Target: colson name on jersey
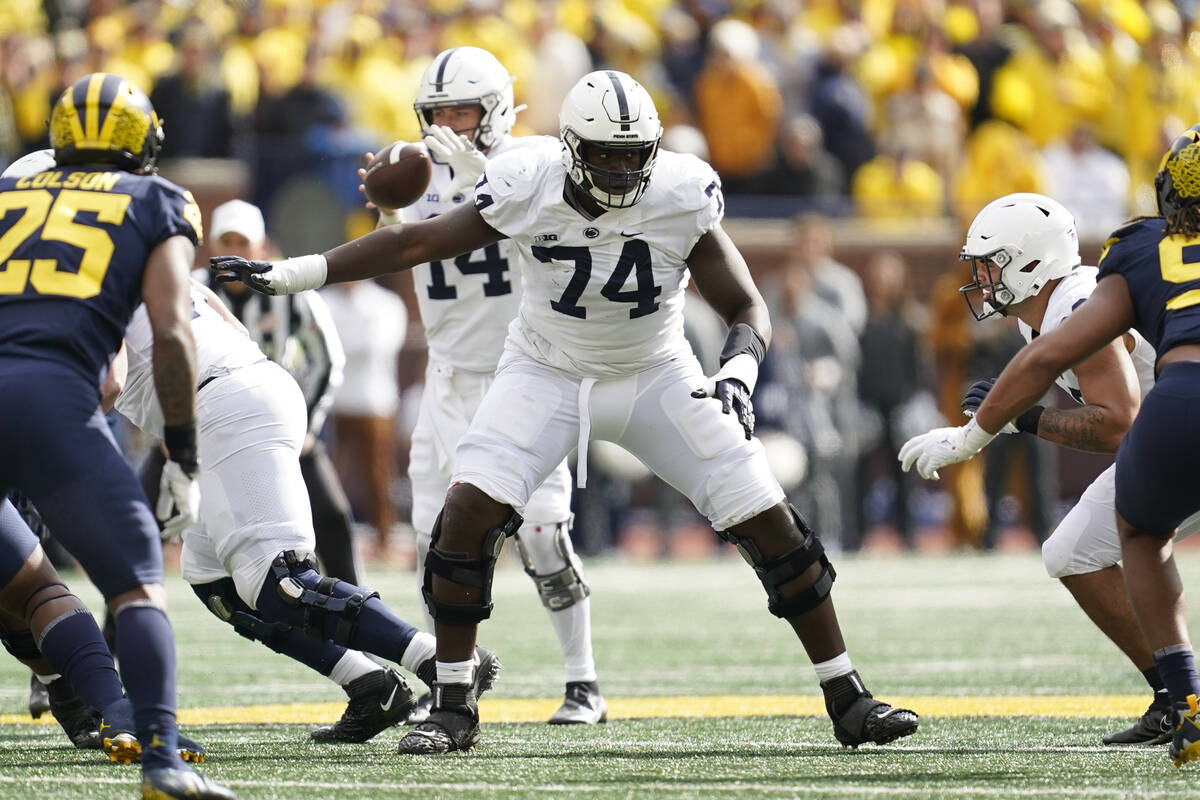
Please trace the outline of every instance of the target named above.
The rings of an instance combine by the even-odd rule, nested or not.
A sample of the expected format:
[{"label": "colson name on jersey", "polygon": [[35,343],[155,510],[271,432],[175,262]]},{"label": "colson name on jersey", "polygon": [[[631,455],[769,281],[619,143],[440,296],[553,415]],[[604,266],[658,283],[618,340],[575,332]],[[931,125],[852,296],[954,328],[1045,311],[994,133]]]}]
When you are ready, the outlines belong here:
[{"label": "colson name on jersey", "polygon": [[60,170],[39,173],[19,179],[15,188],[20,189],[62,188],[88,190],[111,191],[120,178],[121,173],[107,172],[72,172],[65,181],[61,179],[63,174]]}]

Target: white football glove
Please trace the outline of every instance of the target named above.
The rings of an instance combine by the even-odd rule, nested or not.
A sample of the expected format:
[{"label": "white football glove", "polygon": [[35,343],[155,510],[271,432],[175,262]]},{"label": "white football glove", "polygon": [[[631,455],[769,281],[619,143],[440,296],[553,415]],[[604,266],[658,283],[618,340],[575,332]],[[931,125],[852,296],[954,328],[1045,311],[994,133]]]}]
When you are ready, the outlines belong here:
[{"label": "white football glove", "polygon": [[178,542],[187,528],[198,519],[200,500],[200,490],[197,481],[184,470],[179,463],[169,460],[165,463],[162,473],[155,513],[161,527],[162,541],[170,543]]},{"label": "white football glove", "polygon": [[984,431],[972,417],[965,426],[938,428],[909,439],[900,450],[898,457],[905,472],[909,471],[915,463],[918,472],[924,479],[939,479],[938,468],[965,461],[972,457],[991,441],[996,435]]},{"label": "white football glove", "polygon": [[453,172],[453,178],[443,197],[451,197],[469,187],[473,187],[482,175],[486,166],[486,156],[476,148],[465,135],[456,134],[450,127],[436,125],[429,127],[429,132],[424,138],[424,142],[429,151],[437,160],[450,166]]}]

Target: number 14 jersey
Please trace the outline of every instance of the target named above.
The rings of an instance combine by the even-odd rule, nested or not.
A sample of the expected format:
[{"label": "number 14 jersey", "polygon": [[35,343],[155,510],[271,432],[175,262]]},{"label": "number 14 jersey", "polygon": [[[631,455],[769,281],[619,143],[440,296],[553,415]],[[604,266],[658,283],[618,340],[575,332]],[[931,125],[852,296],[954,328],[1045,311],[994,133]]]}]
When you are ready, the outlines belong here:
[{"label": "number 14 jersey", "polygon": [[689,279],[686,258],[699,239],[718,224],[723,214],[723,200],[716,172],[697,157],[660,150],[648,188],[639,202],[630,208],[610,210],[590,221],[564,201],[565,170],[561,160],[561,142],[540,136],[536,141],[491,159],[475,191],[475,206],[490,225],[505,235],[520,265],[523,287],[518,315],[509,328],[508,344],[542,362],[577,377],[607,377],[638,372],[690,352],[683,330],[684,291]]},{"label": "number 14 jersey", "polygon": [[[517,265],[511,260],[512,245],[503,240],[479,250],[463,254],[455,258],[418,265],[412,270],[416,295],[431,360],[462,370],[485,373],[494,372],[502,351],[508,324],[517,314],[521,285]],[[447,190],[454,178],[450,166],[434,162],[426,195],[402,212],[405,220],[424,220],[440,215],[471,199],[472,187],[452,195]],[[495,157],[545,137],[505,137],[492,148],[488,157]]]}]

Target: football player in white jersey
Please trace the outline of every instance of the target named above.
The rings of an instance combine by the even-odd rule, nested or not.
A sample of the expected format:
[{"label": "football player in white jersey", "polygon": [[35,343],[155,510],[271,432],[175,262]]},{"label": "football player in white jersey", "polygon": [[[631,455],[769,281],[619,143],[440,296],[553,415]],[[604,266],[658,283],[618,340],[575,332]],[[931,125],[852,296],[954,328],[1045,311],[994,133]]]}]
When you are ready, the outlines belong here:
[{"label": "football player in white jersey", "polygon": [[[409,473],[413,491],[412,523],[416,533],[418,592],[433,527],[450,486],[456,448],[489,386],[501,357],[508,325],[517,314],[521,285],[514,247],[505,239],[453,258],[420,264],[413,268],[414,284],[429,351],[422,402],[412,439]],[[474,186],[488,161],[529,143],[509,136],[519,108],[514,106],[512,76],[490,52],[474,47],[456,47],[437,54],[423,75],[414,106],[435,163],[426,196],[402,212],[408,222],[430,219],[471,201]],[[586,724],[606,721],[607,707],[597,685],[590,624],[590,592],[570,538],[570,473],[564,459],[519,509],[525,521],[516,535],[517,549],[548,613],[564,657],[566,689],[564,701],[549,719],[550,724]],[[410,721],[421,721],[433,696],[426,696]],[[400,220],[382,208],[381,224]],[[429,630],[434,624],[426,609]]]},{"label": "football player in white jersey", "polygon": [[[568,93],[560,113],[561,141],[547,139],[490,160],[470,203],[430,220],[389,226],[326,253],[271,263],[219,257],[210,263],[226,279],[240,279],[265,292],[289,292],[406,269],[508,239],[520,261],[525,289],[495,379],[458,448],[452,486],[433,531],[423,588],[438,634],[438,684],[431,716],[400,742],[401,753],[425,754],[469,749],[479,738],[478,711],[471,689],[471,654],[478,623],[490,616],[492,573],[504,539],[518,530],[529,495],[577,447],[580,485],[585,482],[586,447],[591,438],[617,442],[692,500],[723,538],[735,544],[763,582],[770,612],[789,621],[813,662],[839,742],[851,746],[888,742],[917,730],[917,715],[872,698],[850,661],[830,594],[835,574],[817,536],[788,504],[753,433],[751,395],[771,331],[765,305],[741,256],[719,223],[724,210],[719,178],[707,164],[692,156],[658,150],[661,126],[648,92],[627,74],[610,70],[589,73]],[[692,276],[706,299],[731,327],[717,373],[706,377],[683,336],[684,287]]]},{"label": "football player in white jersey", "polygon": [[[1081,265],[1074,218],[1059,202],[1039,194],[1019,193],[997,198],[982,209],[969,227],[960,259],[971,262],[974,281],[960,289],[977,321],[996,315],[1015,317],[1026,343],[1059,327],[1096,287],[1097,268]],[[1059,579],[1087,614],[1142,673],[1155,695],[1149,709],[1131,727],[1104,737],[1105,745],[1163,744],[1171,739],[1171,704],[1149,648],[1137,624],[1125,587],[1115,509],[1115,463],[1099,475],[1042,545],[1043,562],[1050,577]],[[1114,454],[1145,396],[1154,385],[1155,349],[1134,329],[1055,380],[1080,406],[1062,410],[1035,405],[1003,429],[1007,434],[1028,433],[1069,448]],[[994,384],[995,378],[974,382],[963,400],[964,413],[972,417]],[[900,453],[904,469],[909,470],[921,452],[915,436]],[[1195,531],[1186,522],[1181,537]]]},{"label": "football player in white jersey", "polygon": [[[395,616],[371,591],[315,572],[315,533],[299,459],[307,428],[306,403],[297,382],[258,348],[239,321],[206,286],[192,281],[192,325],[197,351],[197,422],[201,465],[199,521],[184,531],[180,565],[182,575],[211,612],[242,635],[309,666],[342,686],[351,699],[340,721],[312,732],[314,741],[363,742],[406,718],[416,702],[413,692],[395,670],[385,669],[358,650],[364,650],[401,664],[432,684],[435,666],[433,638]],[[163,420],[153,389],[152,335],[144,305],[135,311],[125,337],[128,371],[115,408],[146,433],[161,436]],[[480,649],[479,689],[487,690],[500,668],[492,653]]]}]

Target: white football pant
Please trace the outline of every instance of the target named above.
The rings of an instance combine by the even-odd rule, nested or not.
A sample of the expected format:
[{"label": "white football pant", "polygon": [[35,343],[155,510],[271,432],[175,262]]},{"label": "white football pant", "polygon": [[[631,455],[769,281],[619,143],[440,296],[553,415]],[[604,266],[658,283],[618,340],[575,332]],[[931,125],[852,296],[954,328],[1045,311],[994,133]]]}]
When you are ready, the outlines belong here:
[{"label": "white football pant", "polygon": [[298,459],[307,428],[307,411],[301,390],[291,376],[275,363],[266,361],[240,368],[213,381],[197,394],[196,411],[201,471],[198,478],[201,491],[200,521],[185,532],[180,564],[184,579],[193,585],[233,577],[239,596],[253,609],[274,559],[281,551],[294,550],[301,555],[314,552],[315,543],[310,506]]}]

